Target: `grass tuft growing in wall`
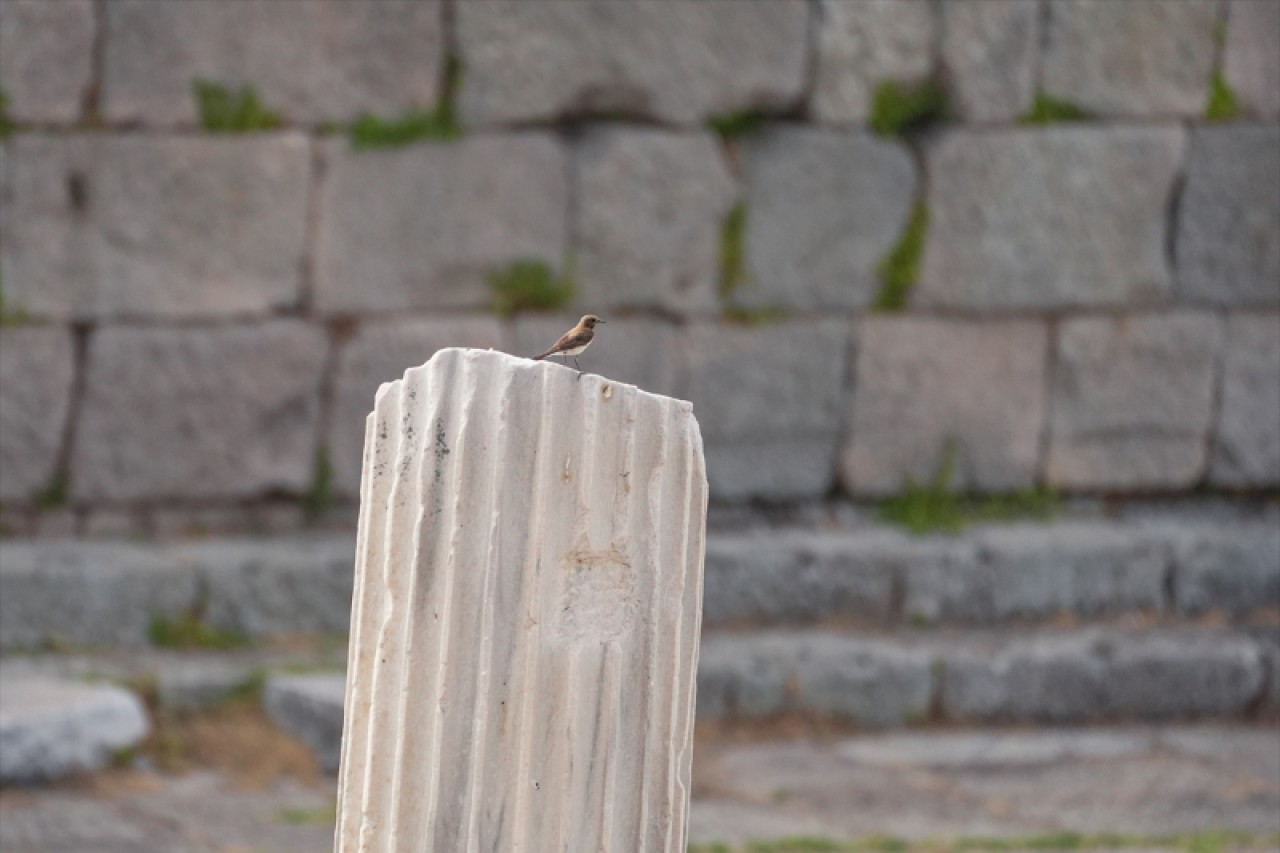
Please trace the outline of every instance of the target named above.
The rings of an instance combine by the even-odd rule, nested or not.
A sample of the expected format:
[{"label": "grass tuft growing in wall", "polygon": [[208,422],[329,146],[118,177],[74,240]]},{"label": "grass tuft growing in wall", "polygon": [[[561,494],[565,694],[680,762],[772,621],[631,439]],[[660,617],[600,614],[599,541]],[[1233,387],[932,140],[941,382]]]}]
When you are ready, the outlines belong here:
[{"label": "grass tuft growing in wall", "polygon": [[243,133],[268,130],[280,127],[283,123],[279,114],[266,108],[253,88],[246,85],[236,91],[226,86],[209,81],[197,79],[192,83],[202,126],[207,131],[217,133]]},{"label": "grass tuft growing in wall", "polygon": [[939,532],[955,533],[973,524],[992,522],[1033,519],[1046,521],[1054,516],[1061,502],[1057,493],[1037,487],[1003,495],[972,497],[959,494],[951,488],[956,456],[955,443],[949,443],[936,470],[926,483],[918,483],[908,476],[902,493],[882,501],[879,516],[885,521],[896,525],[915,535]]},{"label": "grass tuft growing in wall", "polygon": [[1219,70],[1215,70],[1211,78],[1209,96],[1205,111],[1205,120],[1212,122],[1220,122],[1232,120],[1240,116],[1241,110],[1236,94]]},{"label": "grass tuft growing in wall", "polygon": [[503,316],[509,316],[523,310],[536,310],[547,311],[565,307],[573,300],[576,290],[571,271],[557,277],[549,264],[541,260],[523,260],[513,262],[502,269],[491,273],[488,277],[492,292],[494,311]]},{"label": "grass tuft growing in wall", "polygon": [[0,139],[7,138],[12,134],[14,126],[8,115],[8,94],[0,89]]},{"label": "grass tuft growing in wall", "polygon": [[69,490],[67,478],[65,472],[58,472],[52,479],[46,487],[36,496],[35,501],[37,508],[42,512],[49,512],[65,507],[69,501]]},{"label": "grass tuft growing in wall", "polygon": [[891,81],[882,82],[874,91],[869,122],[873,131],[882,136],[892,137],[905,135],[922,129],[946,117],[948,106],[948,100],[946,88],[936,79],[928,78],[914,83]]},{"label": "grass tuft growing in wall", "polygon": [[431,111],[412,109],[397,118],[385,119],[368,114],[363,115],[352,124],[349,135],[352,148],[358,150],[399,147],[419,142],[446,142],[460,138],[463,132],[456,115],[456,100],[461,81],[463,67],[460,58],[451,54],[445,61],[443,88],[440,100]]},{"label": "grass tuft growing in wall", "polygon": [[1091,114],[1074,103],[1038,92],[1030,109],[1019,119],[1019,123],[1025,125],[1046,125],[1067,122],[1087,121],[1093,118]]},{"label": "grass tuft growing in wall", "polygon": [[917,281],[928,227],[928,211],[924,200],[916,200],[909,218],[897,243],[876,266],[881,285],[874,303],[875,308],[882,311],[897,311],[905,308],[910,291]]},{"label": "grass tuft growing in wall", "polygon": [[727,213],[722,223],[720,245],[718,292],[723,303],[727,305],[733,294],[745,280],[745,266],[744,243],[747,209],[745,201],[739,200]]},{"label": "grass tuft growing in wall", "polygon": [[724,139],[735,139],[745,137],[756,133],[763,129],[766,117],[759,110],[747,109],[712,117],[708,122],[711,129]]},{"label": "grass tuft growing in wall", "polygon": [[207,625],[195,614],[187,614],[171,620],[158,615],[151,620],[148,633],[151,643],[159,648],[178,649],[225,649],[241,648],[250,644],[247,637],[237,632],[220,629]]},{"label": "grass tuft growing in wall", "polygon": [[326,451],[322,449],[317,452],[313,465],[312,481],[303,499],[304,519],[309,523],[313,522],[332,506],[334,501],[333,478],[333,469]]}]

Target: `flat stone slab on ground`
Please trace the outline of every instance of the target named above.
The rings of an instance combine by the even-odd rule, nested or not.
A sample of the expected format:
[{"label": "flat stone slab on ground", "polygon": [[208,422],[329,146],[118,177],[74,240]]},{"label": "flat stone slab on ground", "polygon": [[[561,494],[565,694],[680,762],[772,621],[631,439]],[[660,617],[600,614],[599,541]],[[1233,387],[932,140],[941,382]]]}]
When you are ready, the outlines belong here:
[{"label": "flat stone slab on ground", "polygon": [[96,770],[105,765],[115,751],[135,746],[147,735],[150,726],[144,706],[136,695],[120,687],[33,676],[25,678],[7,679],[0,694],[0,784],[50,780],[75,772]]},{"label": "flat stone slab on ground", "polygon": [[315,755],[322,769],[328,772],[337,772],[339,764],[344,712],[345,675],[286,675],[273,677],[268,680],[263,698],[267,713],[277,725],[306,744]]}]

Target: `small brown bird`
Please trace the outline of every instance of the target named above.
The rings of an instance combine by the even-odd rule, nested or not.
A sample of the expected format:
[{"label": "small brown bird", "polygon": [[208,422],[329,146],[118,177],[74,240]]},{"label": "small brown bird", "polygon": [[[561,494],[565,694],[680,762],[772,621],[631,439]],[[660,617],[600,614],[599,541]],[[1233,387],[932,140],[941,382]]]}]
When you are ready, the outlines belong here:
[{"label": "small brown bird", "polygon": [[558,354],[562,356],[562,361],[567,365],[567,357],[574,356],[575,366],[579,368],[577,358],[590,344],[594,337],[594,328],[596,324],[606,322],[594,315],[590,314],[583,316],[575,327],[566,333],[550,348],[540,355],[536,356],[533,360],[543,360],[550,356]]}]

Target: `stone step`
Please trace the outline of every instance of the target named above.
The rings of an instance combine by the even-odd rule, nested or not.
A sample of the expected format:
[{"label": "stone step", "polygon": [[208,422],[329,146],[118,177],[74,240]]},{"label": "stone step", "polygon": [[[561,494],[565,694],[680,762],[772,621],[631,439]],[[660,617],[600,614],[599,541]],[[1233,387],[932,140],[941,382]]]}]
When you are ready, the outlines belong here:
[{"label": "stone step", "polygon": [[[886,636],[844,632],[773,631],[742,634],[715,632],[704,635],[698,673],[697,713],[701,721],[766,721],[786,714],[870,727],[896,727],[937,723],[1079,724],[1105,721],[1222,718],[1244,719],[1280,710],[1280,631],[1267,635],[1225,630],[1186,629],[1128,630],[1094,628],[1081,631],[930,630]],[[327,768],[336,767],[343,709],[343,675],[330,674],[272,676],[266,683],[267,707],[277,724],[309,745]]]},{"label": "stone step", "polygon": [[[993,625],[1007,622],[1044,623],[1067,615],[1084,621],[1135,612],[1176,620],[1218,610],[1237,615],[1280,608],[1280,526],[1263,522],[1193,523],[1156,518],[1120,522],[1080,521],[979,527],[958,535],[915,537],[873,524],[835,532],[795,528],[757,532],[713,533],[708,537],[703,622],[707,628],[832,626],[882,628],[906,625]],[[214,630],[246,638],[345,632],[349,624],[354,538],[343,535],[141,543],[29,540],[0,542],[0,650],[145,645],[157,638],[157,629],[190,618]]]},{"label": "stone step", "polygon": [[117,751],[135,746],[148,734],[150,726],[145,706],[136,694],[117,686],[30,674],[6,678],[0,693],[0,784],[43,782],[77,772],[90,772],[106,765]]}]

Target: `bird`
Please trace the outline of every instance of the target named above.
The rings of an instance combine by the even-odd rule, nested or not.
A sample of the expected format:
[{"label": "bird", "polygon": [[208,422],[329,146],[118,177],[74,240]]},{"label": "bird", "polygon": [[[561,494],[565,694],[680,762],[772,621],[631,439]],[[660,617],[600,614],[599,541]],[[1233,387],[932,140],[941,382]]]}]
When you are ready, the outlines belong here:
[{"label": "bird", "polygon": [[581,372],[576,356],[580,354],[590,345],[594,337],[594,329],[596,323],[606,323],[594,314],[588,314],[583,316],[575,326],[559,338],[553,346],[543,353],[532,359],[536,361],[545,359],[550,356],[558,354],[562,356],[562,361],[567,365],[567,357],[574,356],[575,366]]}]

